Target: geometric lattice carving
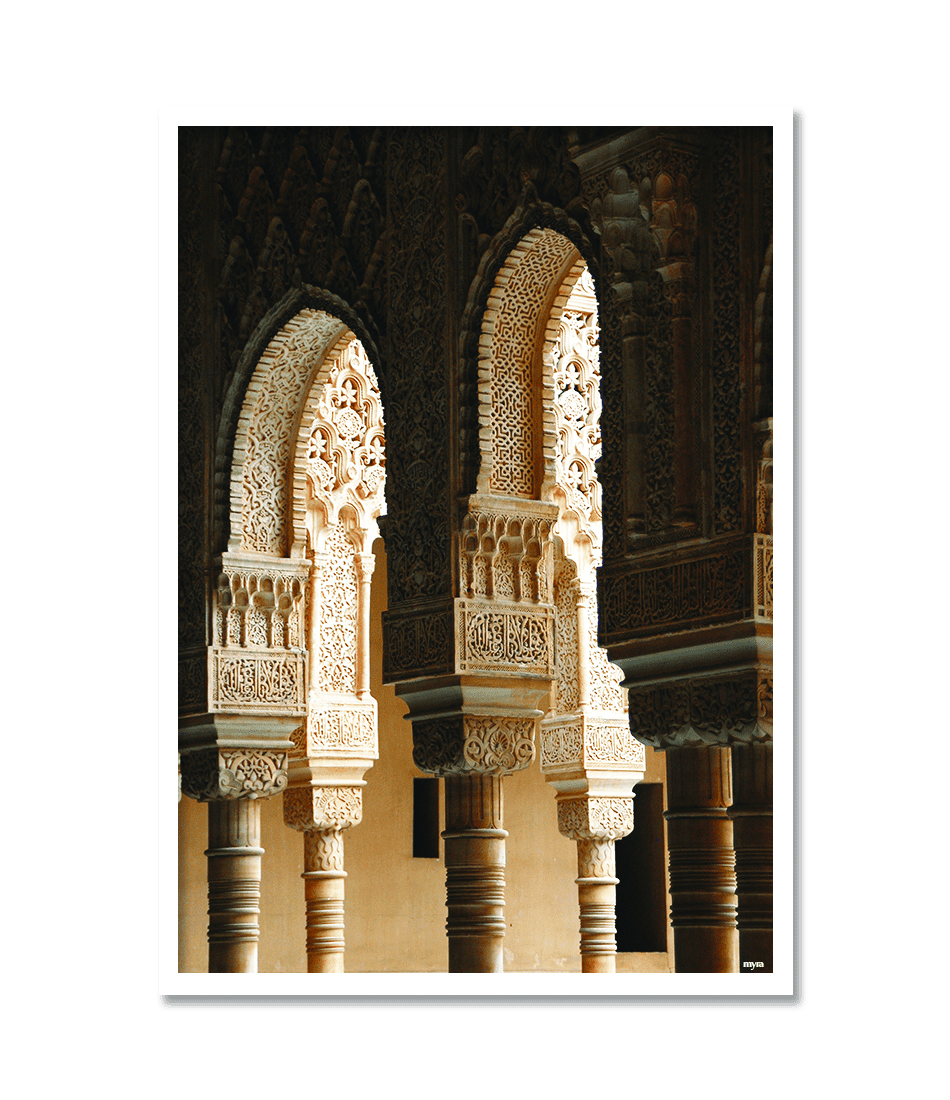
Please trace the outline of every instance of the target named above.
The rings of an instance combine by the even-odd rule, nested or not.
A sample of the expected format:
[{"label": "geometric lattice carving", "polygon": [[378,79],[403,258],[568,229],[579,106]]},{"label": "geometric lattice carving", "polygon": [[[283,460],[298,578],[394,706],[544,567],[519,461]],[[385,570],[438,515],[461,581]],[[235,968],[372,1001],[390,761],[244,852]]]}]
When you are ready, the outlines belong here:
[{"label": "geometric lattice carving", "polygon": [[[490,456],[483,452],[482,472],[490,471],[489,483],[479,482],[480,491],[526,498],[537,498],[540,489],[535,483],[536,457],[536,400],[535,357],[538,351],[542,306],[549,289],[555,285],[576,253],[571,241],[551,230],[532,230],[510,254],[486,305],[486,319],[491,325],[491,332],[483,331],[479,350],[480,376],[490,381],[490,406],[483,411],[482,424],[490,436]],[[485,425],[485,414],[490,411],[490,423]]]}]

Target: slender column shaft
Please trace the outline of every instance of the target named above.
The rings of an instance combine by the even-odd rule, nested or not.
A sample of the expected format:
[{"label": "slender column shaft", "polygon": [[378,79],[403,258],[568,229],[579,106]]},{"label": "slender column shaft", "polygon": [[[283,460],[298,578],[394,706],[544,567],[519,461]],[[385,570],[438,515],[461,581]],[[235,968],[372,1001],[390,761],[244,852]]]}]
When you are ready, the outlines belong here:
[{"label": "slender column shaft", "polygon": [[505,840],[508,834],[502,827],[503,815],[502,780],[499,776],[475,775],[445,778],[446,828],[442,835],[445,842],[449,973],[503,972],[505,858]]},{"label": "slender column shaft", "polygon": [[305,885],[308,973],[340,973],[344,971],[344,896],[343,843],[340,829],[309,830],[304,833],[304,871],[302,875]]},{"label": "slender column shaft", "polygon": [[668,836],[675,960],[676,972],[735,972],[738,968],[738,944],[736,924],[736,881],[732,823],[726,811],[731,801],[730,748],[710,745],[706,747],[672,748],[667,750]]},{"label": "slender column shaft", "polygon": [[589,620],[589,602],[592,586],[578,581],[576,601],[577,636],[578,701],[578,708],[582,710],[590,705],[590,643]]},{"label": "slender column shaft", "polygon": [[240,799],[209,802],[208,883],[209,907],[209,973],[256,973],[258,957],[261,868],[263,850],[260,846],[260,801]]},{"label": "slender column shaft", "polygon": [[355,559],[359,586],[357,628],[357,675],[356,692],[360,699],[368,698],[370,690],[370,616],[371,582],[375,564],[374,554],[356,554]]},{"label": "slender column shaft", "polygon": [[578,853],[578,891],[580,911],[580,945],[582,973],[616,973],[616,888],[614,839],[582,839],[577,841]]},{"label": "slender column shaft", "polygon": [[760,744],[737,744],[732,746],[733,802],[728,814],[733,820],[737,884],[740,969],[748,973],[771,973],[773,968],[772,924],[773,920],[772,821],[772,742]]}]

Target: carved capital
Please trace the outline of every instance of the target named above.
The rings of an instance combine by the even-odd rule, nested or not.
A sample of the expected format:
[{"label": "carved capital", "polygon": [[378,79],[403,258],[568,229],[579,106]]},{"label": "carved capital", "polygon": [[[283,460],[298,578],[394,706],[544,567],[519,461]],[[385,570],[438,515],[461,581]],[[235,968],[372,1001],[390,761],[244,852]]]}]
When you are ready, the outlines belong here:
[{"label": "carved capital", "polygon": [[204,748],[181,753],[181,789],[185,795],[199,801],[207,801],[266,798],[283,791],[288,783],[288,756],[286,752],[255,749],[233,749]]},{"label": "carved capital", "polygon": [[285,825],[302,831],[343,829],[359,824],[362,817],[362,790],[360,786],[309,786],[287,789],[284,794],[283,807]]},{"label": "carved capital", "polygon": [[532,719],[495,716],[481,716],[463,715],[449,718],[426,720],[413,723],[413,760],[420,770],[437,776],[455,776],[478,774],[500,776],[524,769],[533,761],[535,754],[534,738],[536,722]]},{"label": "carved capital", "polygon": [[772,740],[772,673],[769,667],[723,678],[709,678],[679,681],[671,684],[630,689],[628,696],[631,733],[636,739],[659,750],[691,746],[762,742]]},{"label": "carved capital", "polygon": [[633,804],[631,797],[559,797],[557,801],[558,830],[561,834],[571,840],[615,840],[629,834],[634,829]]}]

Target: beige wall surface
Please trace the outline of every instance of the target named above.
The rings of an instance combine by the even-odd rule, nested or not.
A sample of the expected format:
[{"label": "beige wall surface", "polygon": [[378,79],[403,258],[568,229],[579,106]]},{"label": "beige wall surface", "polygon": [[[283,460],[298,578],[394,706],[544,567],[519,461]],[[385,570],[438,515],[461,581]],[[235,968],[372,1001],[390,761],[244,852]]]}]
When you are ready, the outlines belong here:
[{"label": "beige wall surface", "polygon": [[[373,580],[371,689],[379,707],[379,758],[365,776],[362,823],[345,832],[346,971],[352,972],[443,972],[447,970],[445,890],[443,858],[412,858],[412,779],[421,775],[412,762],[411,727],[403,717],[408,708],[381,679],[381,611],[386,589],[386,564],[382,541],[376,541],[377,565]],[[545,783],[536,760],[530,768],[504,779],[504,820],[507,831],[505,970],[512,972],[580,972],[576,845],[558,834],[553,787]],[[259,960],[259,972],[306,973],[302,834],[283,825],[281,797],[263,802],[261,830],[263,847]],[[207,807],[183,797],[179,809],[179,971],[207,971],[207,889],[206,885]],[[667,953],[618,955],[617,971],[667,971],[670,967]],[[662,782],[665,776],[664,758],[648,749],[645,782]]]}]

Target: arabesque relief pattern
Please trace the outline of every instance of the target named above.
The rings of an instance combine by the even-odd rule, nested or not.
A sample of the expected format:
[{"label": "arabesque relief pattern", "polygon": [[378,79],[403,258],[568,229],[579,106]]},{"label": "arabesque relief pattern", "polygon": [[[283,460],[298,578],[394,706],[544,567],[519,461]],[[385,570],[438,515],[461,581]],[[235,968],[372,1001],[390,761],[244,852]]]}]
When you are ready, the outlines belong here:
[{"label": "arabesque relief pattern", "polygon": [[586,972],[612,972],[616,950],[614,841],[633,830],[632,787],[644,776],[645,751],[630,735],[620,674],[597,644],[597,609],[594,574],[602,556],[601,490],[594,466],[601,454],[598,327],[595,286],[585,269],[560,315],[559,329],[550,354],[554,381],[554,418],[556,434],[554,497],[558,504],[558,558],[554,576],[558,662],[554,707],[541,723],[540,769],[555,788],[559,832],[577,843],[582,969]]},{"label": "arabesque relief pattern", "polygon": [[386,466],[383,412],[377,377],[360,342],[350,334],[322,364],[303,409],[293,466],[296,496],[304,498],[303,520],[311,556],[308,632],[311,666],[306,721],[293,732],[289,787],[284,796],[284,824],[304,832],[304,870],[308,972],[341,972],[345,948],[343,882],[345,878],[342,831],[358,824],[362,816],[363,775],[378,755],[376,702],[369,693],[369,601],[374,559],[371,549],[385,505]]}]

